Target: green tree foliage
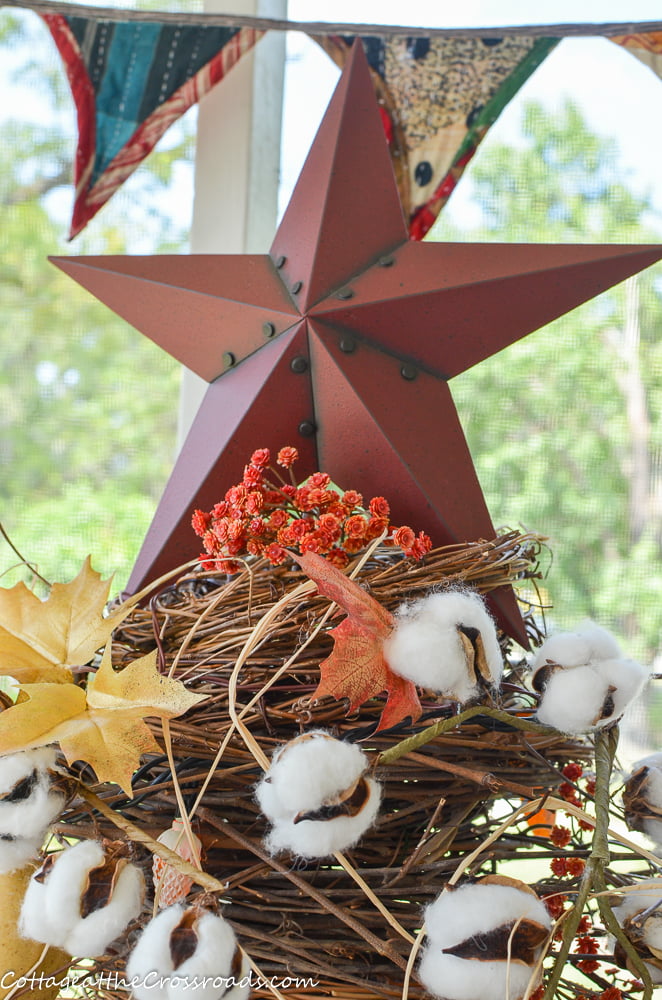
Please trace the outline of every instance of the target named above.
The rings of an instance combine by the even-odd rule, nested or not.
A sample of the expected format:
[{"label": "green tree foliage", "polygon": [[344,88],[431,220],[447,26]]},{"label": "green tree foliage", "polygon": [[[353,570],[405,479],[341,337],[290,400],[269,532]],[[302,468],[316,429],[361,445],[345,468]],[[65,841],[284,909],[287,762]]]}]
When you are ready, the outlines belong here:
[{"label": "green tree foliage", "polygon": [[[549,619],[567,628],[587,615],[617,630],[636,654],[652,659],[660,647],[662,584],[660,561],[662,538],[662,483],[660,466],[662,385],[662,347],[661,272],[659,264],[579,308],[453,381],[452,388],[492,515],[496,524],[521,524],[549,536],[553,560],[541,593],[553,606]],[[521,143],[510,145],[487,141],[468,177],[482,215],[481,228],[462,233],[442,218],[432,238],[489,241],[582,243],[659,242],[659,234],[646,226],[650,204],[626,187],[614,144],[591,133],[578,108],[568,103],[555,115],[533,103],[524,108]]]},{"label": "green tree foliage", "polygon": [[[128,218],[125,203],[111,201],[72,246],[64,242],[72,195],[71,163],[75,148],[72,103],[62,69],[44,25],[30,13],[24,17],[0,16],[0,52],[11,56],[14,75],[23,83],[41,66],[39,122],[27,117],[20,106],[0,122],[0,313],[3,364],[0,368],[0,520],[17,547],[50,579],[64,579],[76,573],[88,551],[100,572],[117,574],[118,587],[125,581],[170,471],[174,454],[180,368],[170,357],[123,322],[48,262],[48,255],[87,253],[160,252],[185,249],[185,236],[159,206],[167,203],[174,164],[190,153],[192,128],[182,128],[164,151],[154,154],[134,181]],[[16,562],[15,554],[6,546],[0,550],[0,572]],[[57,199],[66,201],[66,212],[58,208]]]}]

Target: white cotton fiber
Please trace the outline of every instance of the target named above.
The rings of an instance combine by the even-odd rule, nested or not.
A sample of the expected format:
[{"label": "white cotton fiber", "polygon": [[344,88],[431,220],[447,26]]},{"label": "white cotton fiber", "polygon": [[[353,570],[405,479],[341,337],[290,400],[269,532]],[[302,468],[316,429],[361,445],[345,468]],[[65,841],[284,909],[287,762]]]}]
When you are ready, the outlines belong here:
[{"label": "white cotton fiber", "polygon": [[641,831],[655,844],[658,851],[662,846],[662,820],[657,820],[650,818],[644,818],[641,822]]},{"label": "white cotton fiber", "polygon": [[295,739],[276,752],[269,770],[256,789],[256,798],[263,812],[273,825],[267,839],[267,847],[273,852],[288,850],[307,858],[320,857],[353,846],[375,820],[379,809],[381,788],[373,779],[366,779],[368,795],[360,811],[354,816],[342,815],[327,819],[302,819],[301,814],[314,812],[355,786],[368,767],[368,759],[358,746],[332,737],[323,730],[315,730]]},{"label": "white cotton fiber", "polygon": [[[608,687],[616,688],[612,693],[614,708],[610,719],[616,719],[620,718],[631,702],[641,693],[649,676],[649,670],[636,661],[629,659],[619,658],[621,659],[607,659],[600,662],[597,667],[598,673]],[[604,720],[598,725],[605,725],[611,720]]]},{"label": "white cotton fiber", "polygon": [[503,668],[503,660],[494,623],[480,595],[469,591],[449,591],[431,594],[421,600],[400,606],[396,614],[394,631],[384,644],[384,655],[392,670],[426,689],[437,691],[462,703],[478,695],[479,689],[473,669],[467,669],[467,657],[458,626],[475,629],[480,633],[491,682],[495,687],[499,684]]},{"label": "white cotton fiber", "polygon": [[[223,918],[211,913],[202,913],[196,920],[195,929],[198,940],[194,953],[175,969],[170,948],[171,935],[186,913],[183,906],[177,904],[163,910],[146,925],[127,963],[126,973],[129,980],[135,980],[137,984],[132,987],[135,1000],[185,1000],[190,997],[196,1000],[218,1000],[222,997],[240,1000],[249,994],[248,984],[234,986],[226,992],[237,944],[233,930]],[[248,976],[247,965],[243,962],[239,977]],[[192,985],[196,977],[200,980],[208,979],[212,982]]]},{"label": "white cotton fiber", "polygon": [[509,996],[514,1000],[524,994],[532,973],[531,968],[518,961],[508,963],[503,960],[475,960],[444,954],[444,949],[450,949],[478,935],[483,935],[501,926],[522,919],[530,920],[549,930],[551,926],[551,920],[545,906],[534,894],[506,885],[476,883],[442,893],[425,911],[427,939],[419,968],[419,976],[424,986],[434,995],[452,1000],[505,1000],[507,982],[510,988]]},{"label": "white cotton fiber", "polygon": [[58,854],[52,868],[43,884],[44,891],[43,898],[44,926],[57,940],[48,940],[42,936],[34,939],[60,947],[64,947],[66,939],[76,923],[81,919],[81,897],[86,887],[88,874],[91,869],[103,864],[104,852],[100,841],[86,840],[78,843]]},{"label": "white cotton fiber", "polygon": [[[64,792],[53,789],[49,769],[54,766],[56,757],[55,752],[47,748],[25,751],[0,758],[0,834],[24,838],[35,838],[41,844],[51,823],[58,817],[65,805]],[[11,796],[26,779],[29,783],[26,794],[12,801]]]},{"label": "white cotton fiber", "polygon": [[532,974],[531,967],[512,961],[508,973],[508,963],[501,961],[472,961],[445,954],[435,949],[431,942],[426,947],[419,965],[418,974],[423,985],[431,994],[444,1000],[507,1000],[506,985],[509,981],[508,1000],[517,1000],[523,996]]},{"label": "white cotton fiber", "polygon": [[33,770],[44,772],[55,766],[56,760],[56,752],[50,748],[41,748],[33,750],[22,751],[4,756],[0,756],[0,796],[4,796],[14,788],[17,783],[30,775]]},{"label": "white cotton fiber", "polygon": [[139,914],[144,891],[144,880],[141,872],[133,865],[125,865],[118,876],[114,891],[108,903],[85,917],[81,916],[82,895],[87,890],[89,871],[104,864],[105,853],[101,842],[88,840],[80,842],[57,854],[43,881],[32,878],[25,893],[19,924],[20,933],[25,937],[63,949],[73,956],[92,958],[104,953],[109,943],[123,931],[129,922]]},{"label": "white cotton fiber", "polygon": [[555,671],[548,680],[536,714],[541,722],[565,733],[577,734],[585,732],[593,727],[593,722],[600,713],[608,691],[608,684],[600,678],[595,669],[589,666],[582,666],[572,669]]},{"label": "white cotton fiber", "polygon": [[118,877],[109,902],[104,906],[76,922],[64,941],[64,950],[73,956],[95,958],[105,954],[110,943],[123,933],[130,921],[138,917],[140,913],[144,896],[144,879],[141,871],[135,865],[127,864],[122,869]]},{"label": "white cotton fiber", "polygon": [[[198,944],[193,955],[176,969],[176,975],[185,981],[179,987],[173,982],[168,991],[169,1000],[184,1000],[188,997],[194,997],[198,1000],[216,1000],[225,995],[227,982],[220,985],[214,985],[214,980],[223,979],[227,981],[231,976],[232,962],[237,946],[235,935],[229,924],[221,917],[209,913],[202,916],[197,923]],[[198,989],[186,988],[186,981],[196,978],[208,977],[213,981],[207,986],[201,985]],[[240,986],[234,995],[238,998],[248,994],[249,990],[247,984],[242,990]]]},{"label": "white cotton fiber", "polygon": [[30,861],[38,857],[44,838],[41,834],[32,838],[22,837],[8,837],[4,839],[0,836],[0,874],[8,874],[24,866]]},{"label": "white cotton fiber", "polygon": [[549,637],[538,650],[531,666],[534,672],[548,660],[566,667],[574,667],[605,659],[620,658],[621,651],[617,641],[609,631],[588,619],[571,632],[558,633]]},{"label": "white cotton fiber", "polygon": [[178,904],[163,910],[145,926],[127,962],[126,975],[129,980],[135,980],[136,985],[132,985],[132,992],[136,1000],[168,1000],[167,986],[158,984],[157,979],[161,977],[169,977],[174,968],[170,950],[170,934],[179,923],[184,913],[184,907]]}]

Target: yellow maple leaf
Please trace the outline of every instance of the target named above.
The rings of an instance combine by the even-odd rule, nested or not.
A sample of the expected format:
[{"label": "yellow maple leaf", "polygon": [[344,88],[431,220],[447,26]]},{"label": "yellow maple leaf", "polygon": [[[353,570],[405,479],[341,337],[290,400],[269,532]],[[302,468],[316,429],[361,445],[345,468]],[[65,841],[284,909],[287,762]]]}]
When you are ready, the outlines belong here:
[{"label": "yellow maple leaf", "polygon": [[84,760],[93,767],[99,780],[115,782],[132,798],[131,779],[143,753],[162,751],[144,720],[148,717],[172,718],[182,714],[207,696],[188,692],[182,683],[159,674],[156,665],[156,651],[141,657],[119,671],[113,669],[108,646],[99,669],[89,682],[86,691],[72,683],[38,683],[22,685],[20,702],[0,714],[0,755],[58,742],[68,762]]},{"label": "yellow maple leaf", "polygon": [[110,579],[104,581],[92,568],[89,556],[77,577],[68,583],[54,583],[46,600],[42,601],[21,582],[11,588],[0,588],[0,674],[12,675],[21,685],[42,682],[64,683],[72,681],[71,666],[81,666],[88,663],[96,651],[106,644],[112,632],[128,613],[133,602],[126,602],[112,615],[103,618],[103,611],[108,599]]}]

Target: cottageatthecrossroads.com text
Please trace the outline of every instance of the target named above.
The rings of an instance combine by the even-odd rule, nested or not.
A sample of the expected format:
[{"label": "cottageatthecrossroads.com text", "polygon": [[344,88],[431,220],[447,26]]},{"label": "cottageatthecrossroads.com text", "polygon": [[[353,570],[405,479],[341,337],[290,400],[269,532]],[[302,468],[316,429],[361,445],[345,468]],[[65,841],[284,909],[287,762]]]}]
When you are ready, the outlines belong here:
[{"label": "cottageatthecrossroads.com text", "polygon": [[128,978],[120,972],[96,973],[90,977],[81,973],[77,976],[69,975],[62,977],[37,973],[22,975],[10,970],[0,975],[0,989],[30,990],[52,989],[56,987],[60,989],[71,989],[77,986],[94,984],[98,988],[131,990],[138,987],[145,989],[162,989],[166,986],[175,987],[183,991],[190,989],[212,988],[229,990],[235,986],[254,989],[274,988],[279,990],[316,988],[320,983],[312,978],[284,977],[264,978],[250,974],[238,979],[232,977],[192,976],[188,977],[175,975],[165,976],[155,972],[143,977]]}]

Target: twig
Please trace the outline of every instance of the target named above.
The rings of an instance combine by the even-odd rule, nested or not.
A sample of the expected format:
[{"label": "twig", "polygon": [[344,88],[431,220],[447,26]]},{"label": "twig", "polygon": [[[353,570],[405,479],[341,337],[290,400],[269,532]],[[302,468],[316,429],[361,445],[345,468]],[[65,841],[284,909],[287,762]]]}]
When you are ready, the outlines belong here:
[{"label": "twig", "polygon": [[271,868],[296,886],[303,895],[313,899],[326,911],[348,926],[380,954],[387,958],[404,972],[406,964],[401,956],[396,952],[388,941],[382,941],[350,913],[348,908],[335,905],[330,898],[313,885],[282,865],[274,858],[268,855],[261,845],[236,830],[233,825],[219,818],[208,809],[199,809],[199,817],[268,864]]},{"label": "twig", "polygon": [[342,852],[334,852],[334,857],[337,861],[362,890],[368,899],[396,931],[401,936],[410,944],[414,944],[414,938],[401,925],[388,909],[378,898],[366,883],[355,868],[351,865]]},{"label": "twig", "polygon": [[451,731],[477,715],[486,716],[505,723],[513,728],[545,735],[552,737],[561,735],[554,730],[531,719],[512,715],[502,710],[481,706],[475,706],[457,715],[437,722],[416,734],[401,741],[392,747],[382,752],[377,761],[377,767],[392,763],[404,755],[416,750],[444,733]]},{"label": "twig", "polygon": [[195,883],[210,892],[216,893],[225,891],[225,884],[187,862],[174,851],[150,837],[139,827],[108,806],[101,798],[81,783],[78,787],[78,794],[90,805],[118,828],[122,830],[129,839],[146,847],[152,854],[156,854],[182,874],[189,876]]},{"label": "twig", "polygon": [[412,760],[425,766],[435,768],[468,780],[475,783],[493,793],[497,793],[500,789],[504,789],[525,799],[534,799],[540,794],[527,787],[500,777],[491,772],[477,771],[458,764],[410,751],[406,756],[407,760]]},{"label": "twig", "polygon": [[29,568],[32,573],[47,586],[51,588],[52,584],[36,570],[33,564],[29,563],[27,559],[21,554],[12,541],[1,522],[0,525],[0,534],[4,539],[23,565]]}]

